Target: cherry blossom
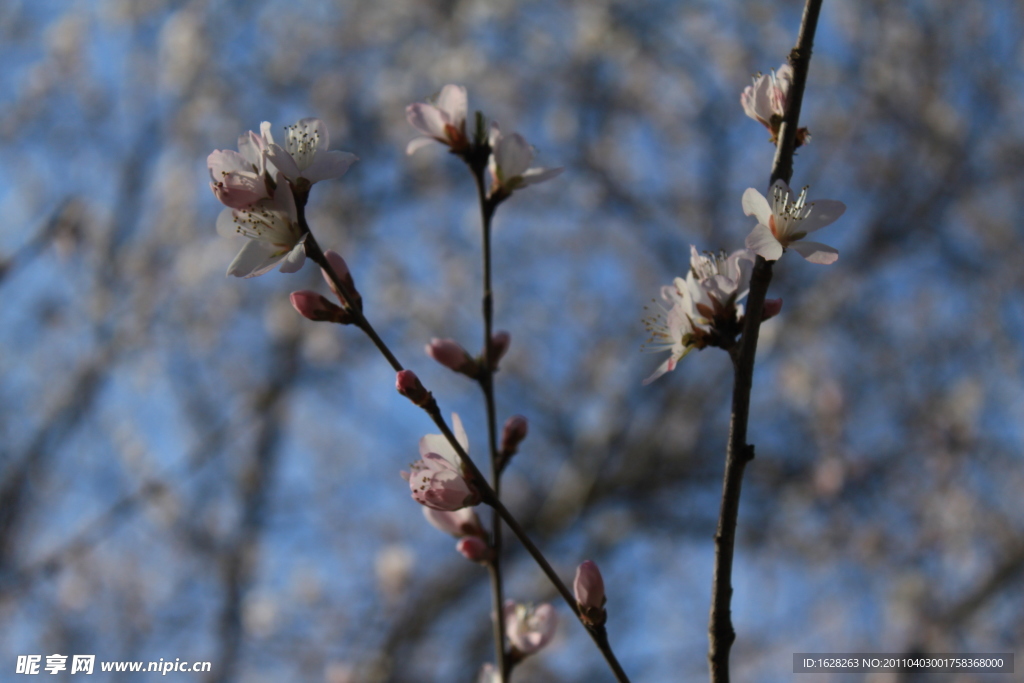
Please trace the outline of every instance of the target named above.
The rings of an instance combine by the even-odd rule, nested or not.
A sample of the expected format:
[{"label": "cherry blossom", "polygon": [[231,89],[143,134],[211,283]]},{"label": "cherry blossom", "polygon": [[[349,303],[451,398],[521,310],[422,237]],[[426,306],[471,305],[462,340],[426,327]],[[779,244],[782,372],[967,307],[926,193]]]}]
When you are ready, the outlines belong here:
[{"label": "cherry blossom", "polygon": [[846,207],[842,202],[831,200],[817,200],[807,203],[805,187],[794,201],[789,187],[783,180],[777,180],[770,190],[771,202],[754,188],[747,189],[742,198],[742,204],[745,214],[756,218],[758,223],[746,239],[746,246],[767,260],[772,261],[779,259],[787,248],[791,248],[812,263],[830,264],[838,260],[838,252],[834,247],[802,239],[807,235],[833,223],[845,212]]},{"label": "cherry blossom", "polygon": [[225,208],[217,218],[216,229],[221,236],[231,236],[239,234],[249,239],[229,266],[227,275],[247,278],[261,275],[271,270],[279,263],[281,272],[288,273],[299,271],[305,262],[304,236],[299,226],[294,198],[288,185],[282,186],[282,179],[279,173],[275,180],[276,190],[272,196],[243,208]]},{"label": "cherry blossom", "polygon": [[265,153],[270,133],[270,122],[262,122],[259,136],[251,130],[239,137],[238,144],[239,151],[223,150],[216,150],[209,155],[207,160],[211,181],[210,186],[217,199],[230,208],[243,209],[258,201],[269,197],[272,193]]},{"label": "cherry blossom", "polygon": [[[785,63],[777,71],[773,70],[769,75],[758,74],[754,77],[752,85],[746,87],[741,95],[741,104],[746,114],[766,127],[771,134],[770,142],[776,143],[788,102],[788,97],[793,81],[793,67]],[[796,145],[797,147],[810,141],[810,132],[805,128],[799,128],[797,132]]]},{"label": "cherry blossom", "polygon": [[701,315],[703,324],[713,324],[717,321],[734,320],[743,315],[743,306],[737,302],[746,296],[749,290],[749,284],[755,254],[748,249],[738,250],[727,256],[724,252],[718,253],[698,253],[696,246],[691,245],[691,267],[686,279],[686,286],[691,294],[696,311]]},{"label": "cherry blossom", "polygon": [[[411,465],[411,472],[401,472],[402,476],[409,482],[412,497],[421,504],[436,510],[453,511],[465,507],[475,505],[479,502],[479,494],[471,484],[465,479],[458,454],[444,436],[440,434],[423,436],[418,447],[422,458]],[[459,416],[453,413],[452,419],[453,429],[456,440],[468,455],[468,439]]]},{"label": "cherry blossom", "polygon": [[491,197],[506,197],[517,189],[553,178],[562,172],[564,168],[530,168],[535,153],[533,147],[528,144],[522,136],[517,133],[507,136],[502,135],[497,124],[492,122],[490,132],[489,141],[492,152],[487,165],[492,178],[490,193]]},{"label": "cherry blossom", "polygon": [[642,384],[649,384],[668,372],[674,370],[679,361],[696,347],[693,343],[694,331],[693,320],[696,314],[692,295],[682,279],[677,278],[677,285],[662,287],[662,298],[668,305],[655,302],[656,309],[653,314],[644,320],[646,328],[650,335],[643,350],[652,352],[669,351],[670,355]]},{"label": "cherry blossom", "polygon": [[557,616],[553,607],[549,604],[545,603],[535,607],[531,605],[518,604],[511,600],[506,600],[504,607],[504,616],[507,636],[513,648],[523,655],[533,654],[543,648],[553,638],[557,625]]},{"label": "cherry blossom", "polygon": [[341,177],[358,158],[353,153],[338,151],[328,151],[329,135],[326,126],[322,120],[315,118],[304,118],[293,125],[285,127],[283,145],[276,144],[267,129],[266,135],[267,141],[266,156],[295,187],[298,192],[307,191],[310,186],[318,181]]},{"label": "cherry blossom", "polygon": [[408,122],[426,136],[413,139],[408,145],[406,152],[410,155],[432,142],[436,141],[448,146],[456,152],[465,150],[469,145],[466,130],[466,119],[468,108],[466,88],[450,84],[443,87],[436,99],[435,103],[417,103],[406,106],[406,115]]}]

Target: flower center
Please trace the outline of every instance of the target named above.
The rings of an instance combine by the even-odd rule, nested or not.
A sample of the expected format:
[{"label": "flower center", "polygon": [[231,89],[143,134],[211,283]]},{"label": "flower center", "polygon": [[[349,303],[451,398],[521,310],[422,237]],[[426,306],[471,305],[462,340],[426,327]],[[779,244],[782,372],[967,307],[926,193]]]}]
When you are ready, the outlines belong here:
[{"label": "flower center", "polygon": [[285,148],[295,161],[300,170],[304,170],[312,163],[318,149],[320,138],[319,133],[306,127],[301,127],[297,125],[285,126],[286,132]]}]

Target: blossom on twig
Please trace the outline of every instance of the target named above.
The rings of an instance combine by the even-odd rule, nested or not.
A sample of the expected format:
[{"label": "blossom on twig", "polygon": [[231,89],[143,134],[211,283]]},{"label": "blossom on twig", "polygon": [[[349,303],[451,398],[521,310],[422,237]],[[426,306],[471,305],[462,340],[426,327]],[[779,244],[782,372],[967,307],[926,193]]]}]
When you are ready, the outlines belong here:
[{"label": "blossom on twig", "polygon": [[410,155],[434,141],[450,147],[453,152],[462,152],[470,145],[466,133],[466,119],[468,108],[466,88],[450,84],[443,87],[434,103],[415,103],[407,106],[406,111],[407,122],[426,135],[414,139],[408,144],[406,153]]},{"label": "blossom on twig", "polygon": [[328,151],[329,135],[326,126],[322,120],[315,118],[303,118],[293,125],[285,127],[285,134],[282,145],[275,143],[268,129],[265,134],[267,139],[266,156],[288,181],[293,184],[298,192],[307,191],[310,186],[318,181],[341,177],[358,158],[352,153],[340,151]]},{"label": "blossom on twig", "polygon": [[[411,472],[400,473],[409,482],[412,498],[421,504],[436,510],[452,511],[479,503],[479,494],[473,486],[465,477],[460,459],[456,451],[442,434],[431,434],[421,438],[419,446],[421,459],[411,464]],[[467,454],[469,449],[468,438],[458,415],[453,413],[452,419],[453,431],[457,441]]]},{"label": "blossom on twig", "polygon": [[490,191],[490,198],[505,198],[517,189],[548,180],[560,174],[564,169],[560,167],[556,168],[530,168],[535,153],[533,148],[518,132],[504,137],[496,123],[491,123],[489,141],[492,152],[488,162],[488,167],[492,180]]},{"label": "blossom on twig", "polygon": [[208,157],[207,162],[211,179],[210,186],[217,199],[227,206],[234,209],[243,209],[258,201],[269,197],[273,192],[271,176],[268,172],[265,153],[270,132],[270,122],[262,122],[260,135],[250,131],[238,138],[238,152],[230,150],[215,150]]},{"label": "blossom on twig", "polygon": [[[777,71],[773,70],[767,75],[758,73],[753,79],[753,84],[745,88],[741,95],[741,104],[746,114],[766,127],[771,134],[770,142],[777,143],[780,128],[786,112],[789,93],[793,80],[793,67],[785,63]],[[796,146],[798,147],[809,142],[811,137],[807,128],[798,128],[796,138]]]},{"label": "blossom on twig", "polygon": [[299,271],[305,260],[304,237],[298,222],[295,200],[290,189],[285,183],[283,187],[279,173],[275,180],[276,189],[272,197],[262,199],[244,208],[236,209],[230,207],[223,210],[217,219],[216,228],[218,233],[223,236],[241,235],[249,239],[229,266],[227,275],[247,278],[261,275],[271,270],[279,263],[281,272],[288,273]]},{"label": "blossom on twig", "polygon": [[535,653],[544,647],[553,638],[557,625],[557,616],[553,607],[548,602],[535,607],[531,605],[518,604],[511,600],[506,600],[504,607],[504,613],[506,633],[514,651],[524,656]]},{"label": "blossom on twig", "polygon": [[817,200],[807,203],[807,187],[803,188],[799,196],[794,200],[789,186],[782,180],[777,180],[770,190],[771,201],[754,188],[749,188],[743,193],[742,204],[745,214],[756,218],[758,223],[746,239],[746,246],[767,260],[772,261],[779,259],[787,248],[791,248],[812,263],[830,264],[838,260],[838,251],[833,247],[816,242],[803,240],[805,236],[835,222],[845,211],[846,207],[842,202],[831,200]]}]

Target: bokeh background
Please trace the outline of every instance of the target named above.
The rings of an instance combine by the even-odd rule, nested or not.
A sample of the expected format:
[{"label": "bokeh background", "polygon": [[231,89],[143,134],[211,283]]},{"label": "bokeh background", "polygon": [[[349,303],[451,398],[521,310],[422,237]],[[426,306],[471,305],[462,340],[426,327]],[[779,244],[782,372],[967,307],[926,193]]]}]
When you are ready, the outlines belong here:
[{"label": "bokeh background", "polygon": [[[635,682],[706,680],[707,614],[731,380],[728,357],[716,349],[695,353],[652,387],[639,384],[662,359],[641,352],[643,306],[688,265],[689,248],[737,249],[752,225],[739,206],[744,188],[766,186],[773,152],[765,130],[742,114],[738,95],[753,73],[780,66],[794,41],[802,5],[795,1],[465,0],[5,0],[0,6],[0,592],[0,679],[12,680],[16,654],[96,654],[102,660],[210,660],[213,676],[168,674],[182,680],[265,682],[470,681],[491,658],[486,572],[454,553],[454,541],[428,526],[397,472],[417,457],[417,439],[434,430],[425,415],[394,393],[392,371],[356,330],[302,320],[287,304],[290,290],[325,287],[314,267],[242,281],[223,275],[240,242],[215,236],[216,203],[207,186],[206,156],[268,119],[277,129],[307,115],[326,120],[334,147],[361,157],[346,177],[314,187],[309,219],[321,243],[346,255],[373,321],[402,358],[467,425],[474,454],[485,452],[484,409],[478,388],[423,356],[430,337],[454,337],[476,352],[481,334],[478,208],[469,173],[439,147],[407,158],[404,108],[454,81],[469,88],[470,105],[536,144],[539,164],[567,167],[559,179],[518,193],[498,211],[495,230],[496,323],[514,339],[496,384],[499,421],[516,412],[530,418],[531,434],[505,476],[505,496],[567,581],[583,558],[599,562],[608,586],[611,642]],[[769,296],[784,297],[784,312],[762,328],[750,432],[758,451],[744,482],[735,577],[735,679],[790,681],[793,652],[1006,652],[1024,640],[1024,478],[1022,474],[1024,230],[1024,15],[1015,0],[826,0],[801,121],[815,137],[797,156],[793,185],[848,204],[848,213],[820,237],[842,253],[834,267],[814,266],[789,253],[777,266]],[[587,636],[562,607],[556,642],[517,671],[515,681],[611,681]],[[537,602],[555,597],[534,564],[510,541],[507,594]]]}]

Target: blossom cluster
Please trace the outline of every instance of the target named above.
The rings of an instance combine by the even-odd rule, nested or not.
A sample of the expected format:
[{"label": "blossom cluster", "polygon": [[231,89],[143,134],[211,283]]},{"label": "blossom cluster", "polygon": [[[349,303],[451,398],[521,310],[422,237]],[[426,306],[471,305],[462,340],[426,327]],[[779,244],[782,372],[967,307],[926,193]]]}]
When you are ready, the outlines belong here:
[{"label": "blossom cluster", "polygon": [[[450,151],[469,159],[476,143],[467,134],[468,95],[464,87],[450,84],[443,87],[434,102],[416,103],[407,106],[406,113],[408,122],[425,135],[411,141],[407,147],[407,154],[412,154],[435,141],[449,147]],[[518,189],[550,179],[560,174],[565,169],[531,167],[536,152],[519,133],[504,136],[496,122],[492,122],[486,136],[487,167],[491,178],[489,197],[497,201],[505,198]],[[478,131],[475,138],[483,138],[482,131]]]},{"label": "blossom cluster", "polygon": [[238,151],[216,149],[207,159],[212,193],[226,206],[216,221],[217,232],[223,236],[241,235],[249,239],[228,268],[227,275],[249,278],[266,273],[279,264],[281,272],[290,273],[301,269],[305,259],[304,241],[306,230],[299,219],[299,209],[304,206],[310,187],[316,182],[342,176],[358,158],[352,153],[328,150],[329,138],[325,124],[320,119],[306,118],[287,128],[281,144],[276,143],[270,122],[262,122],[259,134],[249,131],[238,139]]},{"label": "blossom cluster", "polygon": [[[693,350],[713,346],[732,350],[743,327],[745,298],[749,290],[751,273],[757,257],[771,262],[777,260],[790,248],[814,264],[832,264],[838,259],[838,250],[828,245],[804,239],[807,235],[831,224],[845,212],[845,204],[832,200],[808,201],[806,186],[795,198],[788,184],[780,179],[771,186],[767,197],[755,188],[747,188],[741,202],[744,213],[758,221],[745,240],[745,248],[728,254],[699,254],[696,247],[691,247],[690,270],[685,278],[678,277],[661,291],[662,302],[655,302],[655,310],[644,320],[649,336],[644,350],[669,352],[669,357],[643,383],[648,384],[675,368],[680,360]],[[767,76],[759,74],[740,96],[745,114],[767,127],[776,143],[786,114],[793,80],[793,68],[787,64]],[[765,320],[781,312],[782,299],[765,301],[759,315]],[[797,130],[796,145],[805,144],[811,138],[805,127]]]}]

